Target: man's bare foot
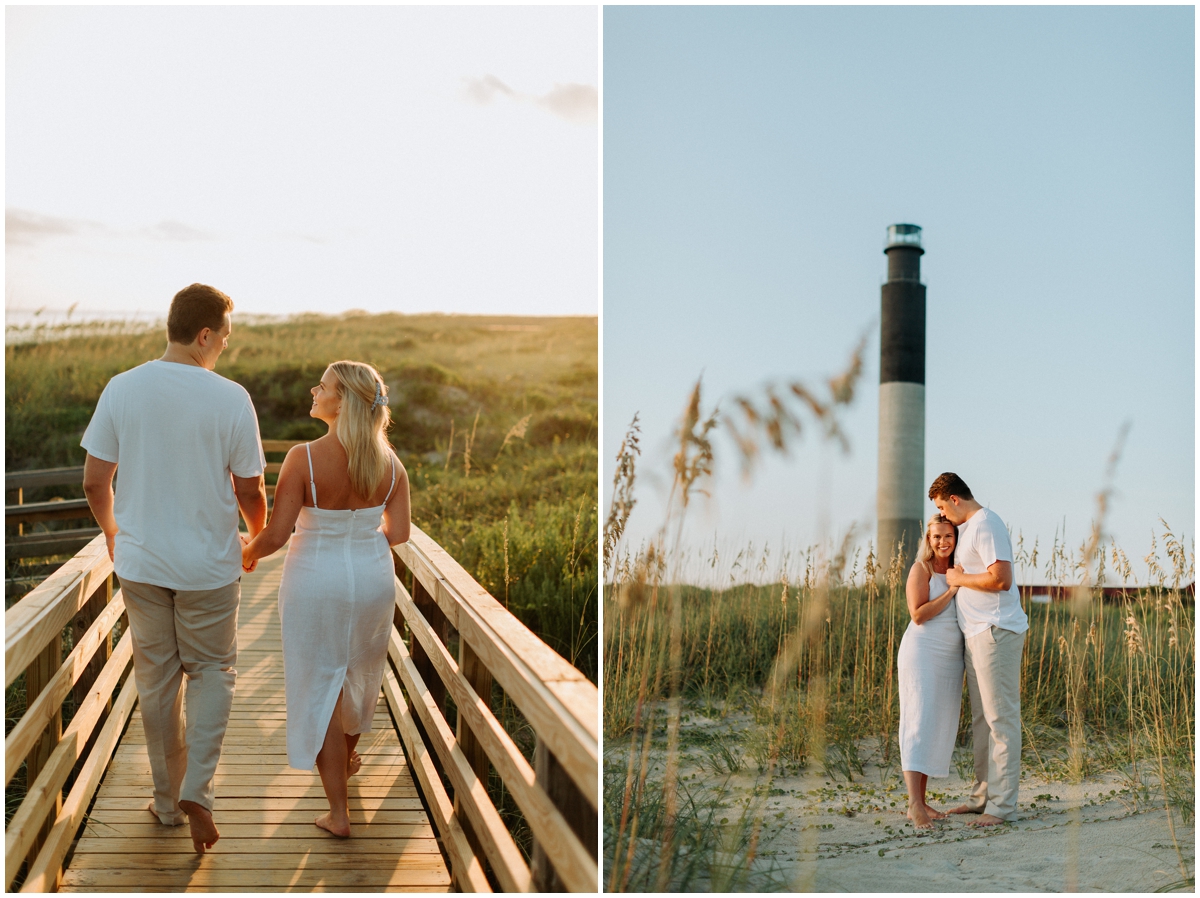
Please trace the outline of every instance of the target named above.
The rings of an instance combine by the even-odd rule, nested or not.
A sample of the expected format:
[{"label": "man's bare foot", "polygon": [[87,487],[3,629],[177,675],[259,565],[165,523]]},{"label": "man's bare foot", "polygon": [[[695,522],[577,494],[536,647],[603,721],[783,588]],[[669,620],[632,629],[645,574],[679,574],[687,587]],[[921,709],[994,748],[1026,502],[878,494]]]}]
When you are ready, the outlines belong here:
[{"label": "man's bare foot", "polygon": [[359,772],[362,766],[362,757],[355,751],[351,751],[348,757],[347,764],[347,778],[351,777]]},{"label": "man's bare foot", "polygon": [[187,816],[194,848],[197,854],[204,854],[206,850],[213,847],[220,837],[210,812],[195,802],[181,799],[179,806]]},{"label": "man's bare foot", "polygon": [[970,822],[966,825],[977,827],[987,827],[1002,824],[1006,821],[996,816],[984,813],[980,815],[978,820]]},{"label": "man's bare foot", "polygon": [[318,817],[314,820],[315,825],[323,829],[340,838],[346,838],[350,836],[350,824],[347,816],[339,820],[335,820],[332,810],[325,814]]},{"label": "man's bare foot", "polygon": [[967,805],[961,805],[946,812],[947,814],[978,814],[982,812]]},{"label": "man's bare foot", "polygon": [[907,812],[907,817],[913,824],[916,829],[932,829],[932,824],[923,805],[910,805]]},{"label": "man's bare foot", "polygon": [[924,807],[927,814],[931,820],[940,820],[946,818],[947,814],[937,810],[925,803]]}]

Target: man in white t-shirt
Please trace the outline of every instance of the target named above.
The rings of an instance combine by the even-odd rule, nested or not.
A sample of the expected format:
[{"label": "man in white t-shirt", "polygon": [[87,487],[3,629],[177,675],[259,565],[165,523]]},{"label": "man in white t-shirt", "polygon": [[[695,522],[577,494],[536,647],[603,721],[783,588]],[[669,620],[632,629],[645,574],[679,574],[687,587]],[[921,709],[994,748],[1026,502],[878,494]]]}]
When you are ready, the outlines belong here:
[{"label": "man in white t-shirt", "polygon": [[[190,824],[195,851],[202,854],[220,838],[212,818],[213,781],[233,700],[242,543],[238,533],[239,508],[253,538],[265,525],[264,460],[255,412],[247,390],[213,371],[232,331],[230,298],[211,287],[195,283],[174,296],[167,319],[168,345],[163,357],[114,376],[103,391],[81,443],[87,452],[83,487],[93,513],[103,532],[121,585],[132,634],[134,669],[154,786],[150,810],[164,825]],[[113,479],[119,465],[121,476],[114,496]],[[186,680],[186,725],[182,711]]]},{"label": "man in white t-shirt", "polygon": [[1009,534],[1000,517],[975,501],[969,488],[956,473],[944,473],[932,483],[928,495],[943,516],[958,528],[954,566],[946,573],[947,584],[958,589],[956,600],[958,621],[965,640],[964,657],[973,718],[974,786],[968,803],[950,812],[980,814],[975,826],[991,826],[1016,818],[1021,753],[1020,664],[1028,624],[1013,577],[1013,554]]}]

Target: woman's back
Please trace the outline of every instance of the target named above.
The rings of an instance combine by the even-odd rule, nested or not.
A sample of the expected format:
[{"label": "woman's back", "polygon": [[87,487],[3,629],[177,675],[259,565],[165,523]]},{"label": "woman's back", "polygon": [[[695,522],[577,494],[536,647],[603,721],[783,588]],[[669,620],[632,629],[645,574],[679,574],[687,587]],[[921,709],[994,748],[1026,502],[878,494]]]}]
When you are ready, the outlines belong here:
[{"label": "woman's back", "polygon": [[[306,445],[306,451],[311,459],[311,471],[312,483],[305,482],[304,506],[309,507],[315,506],[323,510],[343,510],[371,508],[384,504],[392,484],[395,471],[395,461],[389,452],[389,473],[382,478],[368,498],[354,494],[349,475],[349,460],[346,450],[333,434],[329,434]],[[316,489],[316,502],[312,494],[312,484]]]}]

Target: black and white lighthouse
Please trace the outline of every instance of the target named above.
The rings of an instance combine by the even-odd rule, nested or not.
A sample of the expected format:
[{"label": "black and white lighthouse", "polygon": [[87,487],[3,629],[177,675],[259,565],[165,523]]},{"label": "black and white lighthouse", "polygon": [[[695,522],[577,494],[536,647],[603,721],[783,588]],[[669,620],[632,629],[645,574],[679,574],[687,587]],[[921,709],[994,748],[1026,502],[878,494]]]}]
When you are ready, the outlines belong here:
[{"label": "black and white lighthouse", "polygon": [[920,280],[920,258],[923,254],[921,227],[911,224],[893,224],[887,230],[888,279],[881,287],[881,337],[877,508],[878,546],[885,565],[899,545],[905,560],[904,572],[911,565],[923,533],[925,402],[925,335],[926,289]]}]

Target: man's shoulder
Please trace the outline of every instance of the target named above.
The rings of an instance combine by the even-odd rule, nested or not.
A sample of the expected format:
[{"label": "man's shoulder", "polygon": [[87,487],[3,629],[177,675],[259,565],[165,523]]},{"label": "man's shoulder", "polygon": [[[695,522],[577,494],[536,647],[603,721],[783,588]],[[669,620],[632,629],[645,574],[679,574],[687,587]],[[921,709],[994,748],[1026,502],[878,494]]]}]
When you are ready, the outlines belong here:
[{"label": "man's shoulder", "polygon": [[212,389],[232,398],[252,404],[251,398],[247,390],[240,384],[215,372],[209,372],[213,375],[210,381],[212,385]]},{"label": "man's shoulder", "polygon": [[109,385],[118,388],[133,386],[152,375],[155,362],[151,360],[116,374],[109,381]]},{"label": "man's shoulder", "polygon": [[985,527],[992,531],[1002,531],[1007,533],[1007,528],[1001,517],[989,508],[984,507],[980,510],[982,511],[980,526]]}]

